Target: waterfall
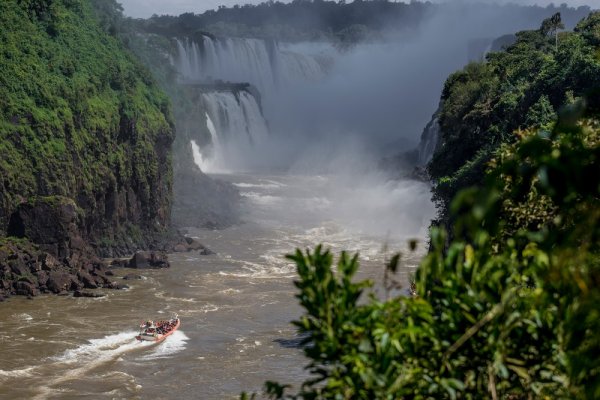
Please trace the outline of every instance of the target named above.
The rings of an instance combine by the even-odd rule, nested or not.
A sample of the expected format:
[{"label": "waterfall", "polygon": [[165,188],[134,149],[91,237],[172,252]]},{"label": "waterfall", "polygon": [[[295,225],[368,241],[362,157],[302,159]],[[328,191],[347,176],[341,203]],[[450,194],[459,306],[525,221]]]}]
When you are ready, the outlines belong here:
[{"label": "waterfall", "polygon": [[211,138],[211,142],[215,147],[218,143],[218,138],[214,124],[211,119],[208,113],[205,113],[205,114],[207,121],[207,127],[209,131]]},{"label": "waterfall", "polygon": [[[326,75],[321,64],[327,64],[323,54],[328,48],[317,45],[303,46],[278,43],[274,41],[244,38],[219,38],[203,35],[194,39],[188,37],[175,39],[177,50],[171,61],[179,73],[182,82],[201,89],[202,110],[206,112],[206,123],[211,136],[211,144],[200,146],[195,142],[191,143],[196,163],[204,172],[223,172],[227,170],[238,170],[247,168],[249,156],[268,137],[268,128],[262,110],[268,111],[274,109],[281,94],[294,85],[315,82]],[[247,82],[253,87],[240,89]],[[260,98],[253,96],[257,89]]]},{"label": "waterfall", "polygon": [[211,140],[209,145],[205,146],[202,150],[195,140],[191,140],[192,153],[195,164],[204,172],[209,172],[215,170],[215,161],[220,159],[221,149],[220,141],[218,137],[216,129],[209,114],[205,113],[207,127],[209,131]]},{"label": "waterfall", "polygon": [[[210,92],[202,94],[202,100],[206,113],[207,126],[211,136],[211,144],[203,147],[195,156],[196,164],[205,172],[223,172],[229,170],[238,170],[246,168],[247,155],[268,138],[268,127],[255,97],[247,91],[237,92]],[[192,142],[192,148],[195,153],[197,145]]]},{"label": "waterfall", "polygon": [[421,138],[418,148],[418,166],[424,166],[431,161],[439,143],[441,132],[441,127],[440,127],[438,114],[441,107],[441,105],[433,116],[430,122],[428,123],[423,132]]},{"label": "waterfall", "polygon": [[200,148],[196,142],[197,141],[191,139],[190,144],[192,148],[192,152],[194,163],[203,171],[205,171],[209,169],[209,167],[206,162],[205,158],[201,153]]},{"label": "waterfall", "polygon": [[304,54],[287,45],[283,45],[273,41],[245,38],[214,38],[207,36],[202,36],[200,42],[189,38],[176,39],[178,54],[174,65],[185,80],[208,82],[219,80],[233,82],[247,82],[258,88],[262,94],[266,94],[291,83],[316,80],[324,76],[324,71],[315,56]]}]

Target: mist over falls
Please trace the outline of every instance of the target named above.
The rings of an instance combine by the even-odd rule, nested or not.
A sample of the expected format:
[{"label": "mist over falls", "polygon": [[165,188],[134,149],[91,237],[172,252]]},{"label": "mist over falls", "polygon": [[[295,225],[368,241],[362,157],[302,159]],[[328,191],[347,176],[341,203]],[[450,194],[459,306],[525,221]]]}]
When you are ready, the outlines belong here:
[{"label": "mist over falls", "polygon": [[[428,185],[423,182],[393,181],[379,169],[382,159],[416,149],[412,166],[401,163],[392,167],[412,169],[414,165],[424,166],[433,157],[440,131],[435,114],[443,84],[448,75],[471,61],[482,60],[486,52],[494,49],[494,39],[522,29],[536,29],[539,24],[539,13],[523,13],[519,7],[472,7],[462,4],[451,4],[439,7],[412,30],[389,30],[375,40],[360,41],[348,47],[340,47],[329,41],[288,43],[256,38],[215,36],[209,33],[176,36],[173,40],[176,50],[169,58],[178,71],[180,83],[199,86],[197,113],[203,124],[189,144],[196,165],[206,173],[318,176],[326,177],[328,190],[311,180],[301,181],[322,193],[315,196],[314,207],[308,202],[303,207],[316,215],[340,221],[366,219],[359,229],[379,234],[415,235],[433,216]],[[239,187],[243,198],[260,206],[271,201],[280,202],[269,193],[263,198],[248,187]],[[408,208],[416,224],[385,217],[406,213]],[[337,206],[322,208],[323,203]],[[393,199],[382,203],[378,198]]]},{"label": "mist over falls", "polygon": [[[421,133],[436,110],[443,83],[449,74],[471,61],[480,60],[492,47],[493,39],[519,30],[539,28],[539,15],[514,7],[473,7],[463,4],[450,4],[439,7],[412,31],[389,31],[378,39],[341,49],[328,42],[281,43],[274,40],[234,37],[216,37],[207,33],[175,38],[177,52],[172,58],[182,81],[212,83],[218,92],[203,96],[206,118],[205,133],[211,132],[210,124],[216,136],[208,135],[197,143],[206,172],[265,170],[271,169],[315,173],[331,173],[331,160],[348,151],[359,151],[347,158],[360,159],[360,164],[374,167],[381,158],[410,150],[419,146]],[[430,159],[435,146],[435,134],[428,134],[420,145],[419,163],[423,164]],[[228,96],[218,85],[223,82],[249,83],[252,89],[244,92],[232,91]]]}]

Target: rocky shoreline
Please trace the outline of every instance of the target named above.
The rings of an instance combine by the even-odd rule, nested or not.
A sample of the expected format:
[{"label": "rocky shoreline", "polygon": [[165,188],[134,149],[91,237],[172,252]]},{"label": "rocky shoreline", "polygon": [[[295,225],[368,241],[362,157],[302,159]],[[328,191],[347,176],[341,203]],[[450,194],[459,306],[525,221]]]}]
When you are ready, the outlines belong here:
[{"label": "rocky shoreline", "polygon": [[[0,241],[0,302],[12,296],[18,295],[32,298],[42,294],[70,295],[72,293],[74,297],[102,297],[102,294],[85,289],[127,289],[128,285],[117,282],[113,270],[119,268],[146,269],[161,269],[170,267],[167,253],[160,251],[138,251],[130,258],[112,259],[101,259],[94,256],[78,254],[77,256],[60,261],[56,257],[25,240],[10,238]],[[188,252],[195,251],[202,255],[214,254],[193,238],[185,237],[183,241],[173,246],[172,252]],[[140,275],[129,273],[120,279],[124,280],[142,279]]]},{"label": "rocky shoreline", "polygon": [[9,236],[0,239],[0,301],[15,295],[26,296],[31,298],[43,294],[68,295],[72,293],[76,297],[98,297],[103,295],[85,289],[124,289],[128,286],[115,280],[113,269],[118,268],[149,269],[170,267],[167,253],[195,251],[205,255],[213,253],[196,240],[173,232],[163,235],[163,240],[155,242],[156,249],[145,251],[136,251],[130,258],[112,259],[100,258],[97,251],[84,240],[78,225],[78,210],[75,204],[67,198],[59,199],[54,198],[35,202],[35,207],[28,203],[19,208],[12,217],[8,232]]}]

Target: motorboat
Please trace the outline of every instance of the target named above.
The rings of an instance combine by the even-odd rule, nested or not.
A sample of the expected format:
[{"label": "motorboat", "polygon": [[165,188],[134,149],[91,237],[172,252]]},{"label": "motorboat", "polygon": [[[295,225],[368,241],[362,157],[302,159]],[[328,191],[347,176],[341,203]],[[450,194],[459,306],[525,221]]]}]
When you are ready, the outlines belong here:
[{"label": "motorboat", "polygon": [[140,324],[140,332],[135,338],[140,341],[149,341],[160,342],[175,332],[180,326],[181,322],[179,317],[176,314],[175,317],[168,320],[160,320],[158,321],[148,320]]}]

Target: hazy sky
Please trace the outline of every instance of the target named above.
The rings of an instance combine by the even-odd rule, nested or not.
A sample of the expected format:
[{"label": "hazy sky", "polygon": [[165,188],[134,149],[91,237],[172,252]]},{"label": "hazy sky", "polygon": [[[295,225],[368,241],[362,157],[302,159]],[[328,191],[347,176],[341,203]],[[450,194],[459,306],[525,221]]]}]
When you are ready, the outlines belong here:
[{"label": "hazy sky", "polygon": [[[120,0],[124,8],[125,14],[129,16],[146,18],[154,14],[167,14],[178,15],[185,12],[201,13],[209,9],[216,9],[219,5],[232,6],[236,4],[259,4],[262,0]],[[553,1],[549,0],[501,0],[495,2],[500,2],[504,3],[509,2],[520,4],[539,4],[546,5],[552,3],[557,4],[566,3],[571,6],[588,5],[593,8],[600,9],[600,0],[557,0]],[[490,0],[483,0],[490,3]]]}]

